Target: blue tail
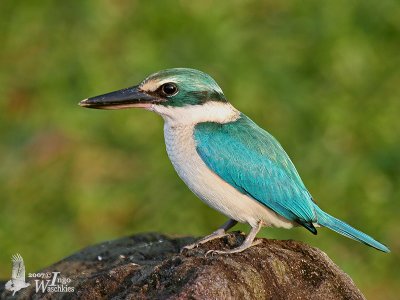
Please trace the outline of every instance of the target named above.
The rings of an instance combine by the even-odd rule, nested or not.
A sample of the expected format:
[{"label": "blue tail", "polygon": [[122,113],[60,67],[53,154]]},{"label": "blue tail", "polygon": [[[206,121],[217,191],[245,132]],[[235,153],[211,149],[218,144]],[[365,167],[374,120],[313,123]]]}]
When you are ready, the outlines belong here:
[{"label": "blue tail", "polygon": [[389,248],[374,239],[366,234],[354,228],[342,221],[330,215],[323,211],[318,207],[316,207],[317,217],[317,223],[345,236],[365,244],[374,248],[381,251],[388,253],[390,252]]}]

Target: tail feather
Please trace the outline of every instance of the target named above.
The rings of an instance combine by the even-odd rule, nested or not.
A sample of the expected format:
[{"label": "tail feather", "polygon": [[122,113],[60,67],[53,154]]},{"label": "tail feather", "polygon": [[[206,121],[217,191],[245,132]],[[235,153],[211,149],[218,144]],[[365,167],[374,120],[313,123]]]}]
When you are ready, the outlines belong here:
[{"label": "tail feather", "polygon": [[316,207],[317,217],[318,218],[317,223],[334,231],[345,236],[384,252],[389,253],[390,251],[388,247],[377,241],[368,235],[356,229],[344,222],[328,214],[320,209],[321,208]]}]

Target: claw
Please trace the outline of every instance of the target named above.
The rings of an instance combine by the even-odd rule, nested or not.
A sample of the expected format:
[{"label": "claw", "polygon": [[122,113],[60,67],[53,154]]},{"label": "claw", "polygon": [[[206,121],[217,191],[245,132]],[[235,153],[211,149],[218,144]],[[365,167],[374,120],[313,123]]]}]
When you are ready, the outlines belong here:
[{"label": "claw", "polygon": [[262,239],[258,239],[260,240],[253,241],[252,246],[254,246],[262,243],[264,241]]},{"label": "claw", "polygon": [[196,248],[200,245],[209,242],[209,241],[223,237],[227,235],[226,231],[233,227],[238,222],[232,219],[230,219],[218,229],[211,234],[203,238],[192,244],[183,247],[180,252],[181,253],[185,250],[190,250]]},{"label": "claw", "polygon": [[211,255],[211,257],[216,253],[220,252],[217,250],[210,250],[206,252],[205,257],[206,259],[208,255]]},{"label": "claw", "polygon": [[199,243],[192,243],[194,244],[190,244],[183,247],[182,248],[180,251],[180,253],[183,253],[186,249],[186,251],[191,250],[198,247],[201,244]]},{"label": "claw", "polygon": [[253,227],[251,231],[244,241],[240,246],[233,249],[228,250],[224,251],[220,250],[210,250],[206,253],[206,257],[210,254],[214,255],[215,254],[228,254],[239,253],[251,247],[259,244],[262,243],[262,240],[254,240],[254,239],[262,224],[263,223],[259,222],[257,227]]},{"label": "claw", "polygon": [[[210,250],[206,252],[205,257],[211,254],[212,257],[215,254],[229,254],[238,253],[243,251],[251,247],[262,243],[262,240],[254,240],[258,232],[263,224],[260,220],[255,227],[253,227],[243,243],[238,247],[226,251],[220,250]],[[200,240],[196,243],[191,244],[183,247],[181,253],[185,250],[189,250],[197,247],[201,244],[205,243],[211,240],[222,237],[227,235],[225,230],[233,226],[237,222],[233,220],[230,220],[222,227],[210,235]]]},{"label": "claw", "polygon": [[215,254],[231,254],[243,252],[245,250],[249,248],[259,244],[262,243],[262,240],[256,240],[251,243],[250,246],[244,245],[242,245],[233,249],[224,251],[222,250],[210,250],[206,252],[205,257],[206,257],[211,254],[212,257]]}]

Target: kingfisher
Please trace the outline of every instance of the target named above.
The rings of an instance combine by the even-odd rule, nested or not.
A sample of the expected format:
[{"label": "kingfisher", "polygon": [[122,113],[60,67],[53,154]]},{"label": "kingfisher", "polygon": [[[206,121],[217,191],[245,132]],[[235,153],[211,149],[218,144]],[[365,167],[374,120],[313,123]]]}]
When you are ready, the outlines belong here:
[{"label": "kingfisher", "polygon": [[82,100],[79,105],[86,108],[103,109],[117,109],[140,108],[154,112],[164,119],[164,135],[167,153],[176,172],[194,194],[208,205],[228,217],[228,221],[211,234],[183,248],[191,249],[207,242],[227,235],[227,231],[239,222],[249,224],[252,228],[241,245],[229,250],[210,250],[211,253],[228,254],[241,252],[262,241],[254,239],[262,227],[276,227],[288,229],[297,226],[303,226],[313,234],[317,234],[317,227],[322,226],[381,251],[389,253],[389,248],[368,235],[323,211],[316,203],[301,179],[293,163],[278,141],[270,134],[237,109],[228,101],[220,87],[212,77],[205,73],[194,69],[184,68],[174,68],[160,71],[150,75],[139,84],[131,87]]}]

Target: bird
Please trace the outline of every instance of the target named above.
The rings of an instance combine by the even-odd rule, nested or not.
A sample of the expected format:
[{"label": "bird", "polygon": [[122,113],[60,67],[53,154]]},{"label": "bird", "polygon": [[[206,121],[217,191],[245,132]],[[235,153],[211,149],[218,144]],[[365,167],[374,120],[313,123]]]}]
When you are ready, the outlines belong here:
[{"label": "bird", "polygon": [[214,254],[229,254],[241,252],[262,242],[254,239],[262,227],[275,227],[288,229],[302,225],[313,234],[317,234],[317,227],[326,227],[345,236],[384,252],[390,252],[389,248],[368,235],[323,211],[317,204],[305,186],[294,165],[280,143],[270,134],[237,109],[230,103],[217,83],[210,75],[198,70],[187,68],[173,68],[159,71],[150,75],[137,85],[82,100],[79,105],[86,108],[114,110],[118,109],[141,108],[159,114],[164,119],[164,136],[167,154],[174,168],[179,176],[194,194],[208,205],[228,217],[228,221],[212,233],[183,248],[189,250],[207,242],[228,235],[227,231],[239,222],[249,224],[252,228],[241,245],[229,250],[209,250]]},{"label": "bird", "polygon": [[23,259],[21,255],[20,254],[16,254],[12,256],[12,273],[11,280],[10,280],[6,283],[5,288],[6,290],[13,291],[13,296],[14,296],[16,292],[20,290],[29,286],[30,286],[30,283],[25,282],[25,267]]}]

